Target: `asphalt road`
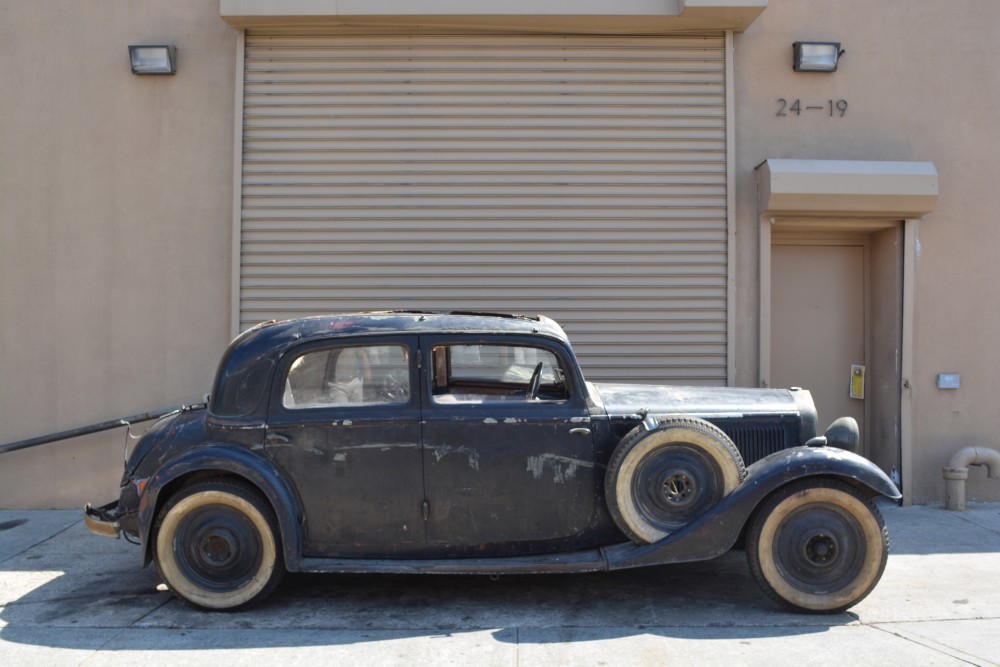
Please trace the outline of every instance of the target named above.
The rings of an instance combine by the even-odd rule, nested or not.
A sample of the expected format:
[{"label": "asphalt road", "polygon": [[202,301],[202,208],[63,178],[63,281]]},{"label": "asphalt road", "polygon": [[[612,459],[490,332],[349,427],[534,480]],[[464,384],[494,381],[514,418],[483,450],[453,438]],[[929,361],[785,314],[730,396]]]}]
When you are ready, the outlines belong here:
[{"label": "asphalt road", "polygon": [[300,663],[376,665],[742,665],[1000,665],[1000,504],[979,505],[962,514],[931,507],[900,508],[883,504],[893,546],[885,576],[872,595],[849,612],[830,616],[798,615],[780,610],[763,595],[751,578],[742,552],[733,552],[714,561],[604,574],[484,577],[380,575],[294,575],[261,607],[238,613],[201,612],[180,602],[161,584],[153,568],[141,570],[138,547],[87,533],[77,511],[0,511],[0,665],[134,665],[152,661],[172,664],[283,664]]}]

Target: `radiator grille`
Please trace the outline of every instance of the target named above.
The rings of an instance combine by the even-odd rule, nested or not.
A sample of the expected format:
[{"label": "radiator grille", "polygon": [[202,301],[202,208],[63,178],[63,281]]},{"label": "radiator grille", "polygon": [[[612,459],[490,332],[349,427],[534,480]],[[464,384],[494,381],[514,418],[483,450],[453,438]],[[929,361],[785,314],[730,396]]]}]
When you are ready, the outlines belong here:
[{"label": "radiator grille", "polygon": [[796,436],[797,425],[788,423],[774,423],[748,424],[744,423],[737,424],[717,424],[721,429],[733,440],[741,454],[745,464],[749,465],[773,453],[798,444]]}]

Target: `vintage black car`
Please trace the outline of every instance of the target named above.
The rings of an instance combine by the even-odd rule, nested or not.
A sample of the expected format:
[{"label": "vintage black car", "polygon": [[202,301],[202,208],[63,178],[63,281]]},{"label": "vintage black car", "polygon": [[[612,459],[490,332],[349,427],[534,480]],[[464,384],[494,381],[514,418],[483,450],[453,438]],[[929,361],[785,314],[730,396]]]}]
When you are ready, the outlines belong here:
[{"label": "vintage black car", "polygon": [[389,312],[328,316],[260,324],[237,337],[223,356],[208,405],[188,406],[152,426],[128,456],[118,501],[84,512],[88,528],[101,535],[133,537],[176,595],[202,608],[231,609],[257,602],[274,590],[285,572],[465,573],[469,574],[591,572],[714,558],[743,543],[754,578],[774,600],[798,610],[835,613],[864,599],[881,577],[888,554],[888,534],[873,497],[900,498],[898,490],[880,469],[857,454],[858,425],[845,417],[817,438],[815,408],[809,391],[596,384],[585,381],[563,329],[548,318],[474,313]]}]

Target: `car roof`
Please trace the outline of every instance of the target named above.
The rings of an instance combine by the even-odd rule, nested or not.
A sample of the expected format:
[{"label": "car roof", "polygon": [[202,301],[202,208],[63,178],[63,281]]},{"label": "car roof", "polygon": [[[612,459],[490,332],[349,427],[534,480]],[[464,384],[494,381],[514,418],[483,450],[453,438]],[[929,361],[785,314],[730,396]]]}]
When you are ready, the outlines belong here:
[{"label": "car roof", "polygon": [[565,333],[555,321],[541,315],[530,315],[469,311],[394,310],[325,315],[279,321],[273,320],[261,323],[246,332],[266,330],[273,335],[293,331],[301,338],[326,337],[341,335],[385,335],[396,333],[468,332],[541,334],[565,340]]},{"label": "car roof", "polygon": [[226,418],[244,418],[266,412],[265,405],[273,371],[278,361],[290,347],[311,341],[334,340],[343,337],[464,333],[487,335],[524,335],[554,339],[569,347],[566,335],[556,322],[546,317],[463,311],[380,311],[346,314],[336,314],[261,323],[243,332],[231,342],[220,363],[213,387],[209,408],[213,415]]}]

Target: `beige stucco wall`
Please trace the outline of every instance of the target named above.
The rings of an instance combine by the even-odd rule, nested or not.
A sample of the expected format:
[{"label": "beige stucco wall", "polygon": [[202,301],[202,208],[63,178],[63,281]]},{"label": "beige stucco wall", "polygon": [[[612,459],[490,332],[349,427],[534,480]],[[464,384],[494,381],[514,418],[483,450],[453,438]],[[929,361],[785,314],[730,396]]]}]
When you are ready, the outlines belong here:
[{"label": "beige stucco wall", "polygon": [[[0,4],[0,258],[0,443],[25,438],[198,399],[209,390],[216,360],[229,339],[229,317],[234,85],[237,34],[218,17],[218,3],[201,0],[120,0],[82,3],[65,0],[3,0]],[[116,497],[124,436],[119,432],[0,455],[0,507],[69,506]],[[173,43],[178,49],[179,73],[172,77],[139,77],[130,73],[127,45]]]},{"label": "beige stucco wall", "polygon": [[[229,337],[233,113],[237,35],[219,16],[218,1],[108,0],[100,3],[0,0],[0,339],[0,443],[196,399],[208,390],[216,362]],[[1000,283],[994,255],[1000,243],[994,212],[1000,209],[994,111],[1000,104],[996,27],[1000,22],[1000,3],[966,0],[773,0],[746,32],[735,35],[737,299],[735,305],[737,383],[758,384],[757,230],[754,167],[767,158],[931,161],[940,172],[940,196],[935,210],[920,223],[916,284],[914,403],[914,499],[917,503],[943,498],[940,467],[954,450],[969,444],[997,445],[1000,356],[992,353],[1000,322]],[[0,456],[0,507],[65,506],[114,498],[124,437],[116,432]],[[790,44],[801,39],[840,40],[847,51],[839,72],[831,75],[793,73]],[[136,77],[128,71],[127,44],[167,42],[178,46],[179,73],[173,77]],[[813,105],[844,98],[850,106],[842,119],[816,110],[778,118],[778,97]],[[973,469],[967,491],[971,499],[1000,499],[1000,485]],[[935,375],[942,371],[962,373],[962,389],[946,391],[935,388]]]},{"label": "beige stucco wall", "polygon": [[[757,379],[757,226],[753,168],[766,158],[931,161],[938,167],[941,193],[934,211],[920,222],[915,291],[914,400],[914,502],[941,500],[945,492],[940,469],[952,452],[967,444],[995,446],[1000,419],[995,400],[1000,382],[1000,357],[993,352],[1000,325],[1000,283],[995,256],[1000,240],[994,213],[1000,209],[1000,157],[995,148],[997,132],[993,115],[1000,102],[1000,72],[996,26],[1000,25],[1000,3],[962,0],[774,0],[746,33],[735,35],[737,163],[738,313],[738,383],[754,385]],[[830,75],[795,73],[791,67],[792,42],[799,40],[841,41],[846,52],[839,71]],[[830,118],[825,111],[803,111],[801,116],[776,117],[778,97],[815,105],[844,98],[849,104],[845,117]],[[972,469],[967,493],[978,499],[1000,499],[1000,484],[985,481],[983,470]],[[937,390],[935,380],[938,372],[961,372],[961,390]]]}]

